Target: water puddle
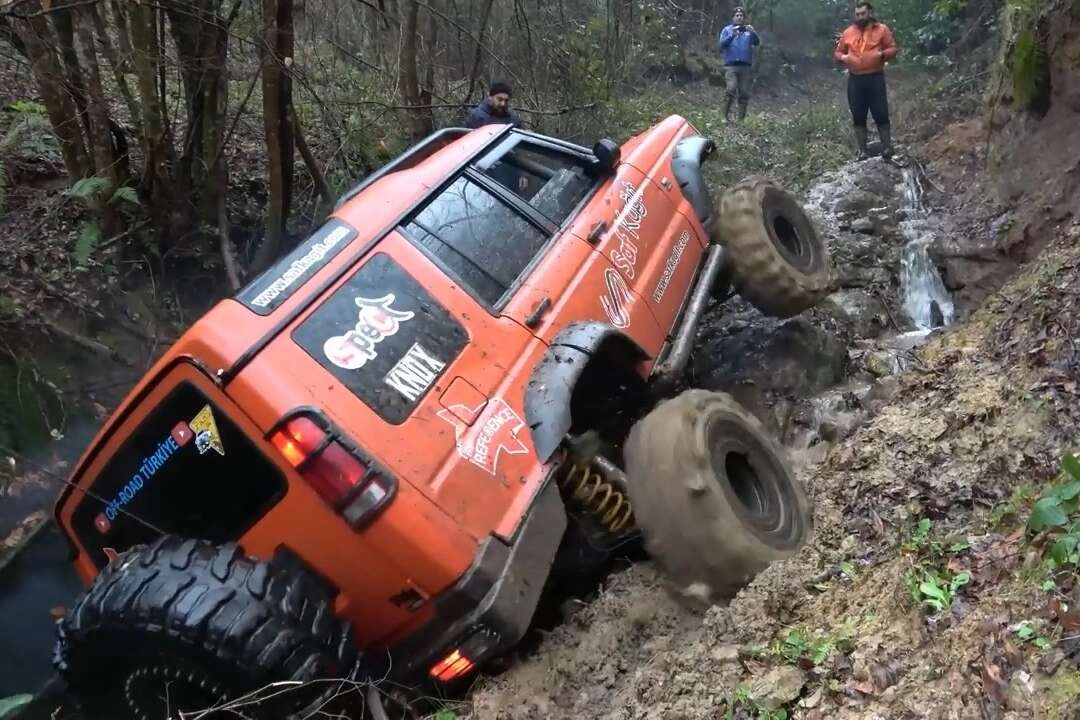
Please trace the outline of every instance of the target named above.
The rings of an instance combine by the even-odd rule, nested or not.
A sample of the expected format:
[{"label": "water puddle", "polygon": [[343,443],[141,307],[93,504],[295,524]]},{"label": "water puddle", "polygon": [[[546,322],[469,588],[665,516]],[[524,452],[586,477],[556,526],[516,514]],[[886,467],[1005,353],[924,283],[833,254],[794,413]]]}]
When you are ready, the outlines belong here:
[{"label": "water puddle", "polygon": [[935,239],[940,225],[924,203],[924,190],[919,175],[910,168],[903,168],[901,186],[904,217],[898,225],[906,241],[901,258],[901,289],[904,311],[919,330],[925,331],[951,324],[955,318],[955,309],[951,295],[945,287],[937,268],[929,253],[929,248]]}]

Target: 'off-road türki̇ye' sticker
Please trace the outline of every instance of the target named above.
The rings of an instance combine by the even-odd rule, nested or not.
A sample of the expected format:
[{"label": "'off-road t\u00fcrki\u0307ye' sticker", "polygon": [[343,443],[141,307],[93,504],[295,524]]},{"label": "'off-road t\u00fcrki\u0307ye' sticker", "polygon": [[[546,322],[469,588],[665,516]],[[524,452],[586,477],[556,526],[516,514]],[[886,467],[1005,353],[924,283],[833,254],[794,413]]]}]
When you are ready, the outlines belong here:
[{"label": "'off-road t\u00fcrki\u0307ye' sticker", "polygon": [[204,389],[188,379],[179,379],[156,403],[139,405],[137,418],[122,434],[114,433],[104,464],[78,480],[79,489],[72,493],[71,525],[78,542],[96,566],[101,568],[109,559],[135,545],[152,542],[163,533],[203,538],[218,544],[240,537],[284,495],[287,487],[283,468],[262,448],[260,436],[243,429],[220,402],[227,402],[216,389]]},{"label": "'off-road t\u00fcrki\u0307ye' sticker", "polygon": [[384,253],[376,253],[291,333],[291,338],[316,361],[387,422],[398,425],[407,418],[466,344],[469,337],[464,328],[405,269]]},{"label": "'off-road t\u00fcrki\u0307ye' sticker", "polygon": [[194,438],[200,456],[212,449],[223,457],[226,453],[210,406],[206,405],[189,421],[181,421],[173,428],[168,437],[164,438],[151,453],[144,458],[131,478],[112,499],[106,501],[105,510],[95,517],[94,524],[97,530],[103,534],[108,533],[112,523],[118,516],[123,508],[132,502],[155,475],[170,462],[174,455],[184,447]]}]

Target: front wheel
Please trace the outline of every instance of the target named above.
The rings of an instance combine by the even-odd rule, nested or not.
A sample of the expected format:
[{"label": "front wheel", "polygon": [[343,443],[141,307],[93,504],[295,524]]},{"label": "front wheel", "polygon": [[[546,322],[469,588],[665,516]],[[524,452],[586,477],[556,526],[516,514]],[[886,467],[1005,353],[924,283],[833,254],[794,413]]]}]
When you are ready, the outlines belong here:
[{"label": "front wheel", "polygon": [[88,720],[138,720],[180,717],[181,711],[211,718],[308,718],[354,687],[358,654],[353,645],[349,625],[334,618],[332,594],[311,576],[247,558],[234,543],[219,547],[203,541],[164,537],[151,546],[138,546],[118,557],[103,571],[58,625],[56,666],[67,681]]},{"label": "front wheel", "polygon": [[768,178],[753,175],[723,193],[719,203],[720,209],[715,231],[727,252],[726,270],[738,293],[764,314],[780,318],[792,317],[815,305],[828,294],[830,287],[828,252],[816,228],[795,197]]},{"label": "front wheel", "polygon": [[709,602],[728,597],[770,564],[794,555],[812,531],[812,515],[806,494],[794,478],[775,441],[770,438],[758,420],[725,393],[693,389],[660,404],[632,428],[624,448],[628,492],[646,549],[663,571],[685,596]]}]

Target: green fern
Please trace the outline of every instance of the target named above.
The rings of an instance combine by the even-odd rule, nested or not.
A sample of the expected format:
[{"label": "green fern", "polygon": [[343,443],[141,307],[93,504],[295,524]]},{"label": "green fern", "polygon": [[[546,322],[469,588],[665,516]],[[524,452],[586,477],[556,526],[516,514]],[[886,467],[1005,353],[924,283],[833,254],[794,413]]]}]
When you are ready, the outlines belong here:
[{"label": "green fern", "polygon": [[101,239],[101,232],[99,226],[93,222],[84,222],[80,228],[79,236],[76,242],[74,252],[76,262],[79,267],[85,267],[94,253]]},{"label": "green fern", "polygon": [[75,182],[71,187],[66,190],[64,194],[70,197],[82,200],[89,200],[93,198],[97,198],[110,188],[111,182],[108,178],[97,176],[89,176],[81,179]]}]

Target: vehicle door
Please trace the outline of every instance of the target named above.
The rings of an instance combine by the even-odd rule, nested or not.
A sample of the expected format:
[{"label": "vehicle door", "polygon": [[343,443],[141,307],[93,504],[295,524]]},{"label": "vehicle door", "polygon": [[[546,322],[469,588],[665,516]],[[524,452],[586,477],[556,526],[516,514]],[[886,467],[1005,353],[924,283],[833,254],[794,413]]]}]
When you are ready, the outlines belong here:
[{"label": "vehicle door", "polygon": [[[513,134],[477,162],[474,169],[480,180],[523,220],[532,227],[524,233],[534,239],[528,246],[532,258],[517,261],[522,270],[518,281],[501,300],[500,313],[522,324],[547,343],[570,321],[593,320],[609,323],[623,330],[645,347],[659,347],[663,335],[644,299],[634,293],[631,286],[609,258],[598,252],[585,232],[580,234],[571,231],[583,214],[592,217],[595,206],[606,204],[613,178],[599,174],[587,153],[533,135]],[[516,242],[502,251],[508,253],[518,250]]]}]

